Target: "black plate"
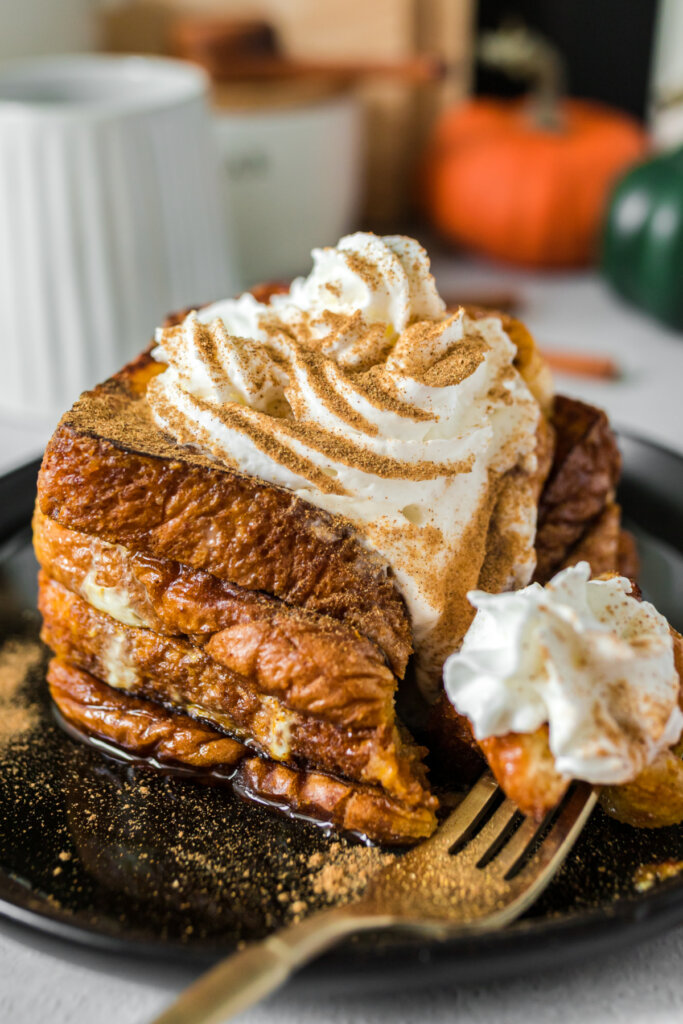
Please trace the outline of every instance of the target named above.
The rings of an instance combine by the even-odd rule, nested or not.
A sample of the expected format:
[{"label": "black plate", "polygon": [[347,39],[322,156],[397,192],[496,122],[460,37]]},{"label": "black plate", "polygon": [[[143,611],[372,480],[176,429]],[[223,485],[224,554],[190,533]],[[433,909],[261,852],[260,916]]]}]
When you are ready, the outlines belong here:
[{"label": "black plate", "polygon": [[[339,842],[311,824],[294,822],[242,801],[226,789],[199,785],[108,760],[98,752],[68,738],[56,724],[45,693],[44,656],[23,681],[18,737],[0,744],[0,914],[63,938],[112,951],[186,962],[207,962],[234,949],[238,942],[263,936],[302,908],[319,906],[332,898],[320,889],[320,866],[332,858],[347,872],[355,871],[346,858],[377,856]],[[638,831],[607,818],[598,810],[559,876],[529,915],[506,930],[431,943],[394,933],[362,937],[325,956],[303,974],[307,984],[370,989],[440,981],[476,981],[558,964],[640,940],[683,921],[683,875],[638,894],[633,881],[640,866],[683,857],[683,827]],[[620,437],[625,466],[620,499],[641,546],[643,590],[679,629],[683,626],[683,458],[631,437]],[[0,479],[0,640],[24,652],[37,636],[35,565],[28,528],[38,464],[33,464]],[[0,720],[7,714],[0,690]]]}]

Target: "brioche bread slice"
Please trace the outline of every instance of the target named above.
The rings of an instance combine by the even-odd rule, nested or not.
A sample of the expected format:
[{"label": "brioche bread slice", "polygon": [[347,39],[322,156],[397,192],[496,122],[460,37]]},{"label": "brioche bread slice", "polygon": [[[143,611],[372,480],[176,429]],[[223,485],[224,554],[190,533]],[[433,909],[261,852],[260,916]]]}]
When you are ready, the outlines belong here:
[{"label": "brioche bread slice", "polygon": [[294,768],[254,756],[245,746],[223,735],[215,729],[180,713],[174,713],[150,701],[116,691],[91,675],[63,661],[52,659],[47,670],[51,696],[64,719],[77,730],[103,740],[133,756],[162,765],[190,767],[201,775],[217,772],[224,781],[231,777],[234,788],[248,798],[321,821],[343,831],[354,832],[377,842],[400,845],[413,843],[430,835],[436,826],[433,811],[429,806],[407,806],[377,787],[355,784],[314,771]]},{"label": "brioche bread slice", "polygon": [[292,708],[329,718],[348,726],[373,727],[393,720],[393,702],[396,680],[377,645],[335,619],[294,608],[262,593],[241,589],[200,570],[193,570],[172,561],[139,555],[90,535],[63,527],[37,510],[34,516],[34,545],[37,558],[49,577],[123,625],[141,627],[168,636],[192,637],[192,642],[263,693],[277,698]]},{"label": "brioche bread slice", "polygon": [[412,633],[407,609],[387,563],[368,548],[350,524],[307,503],[292,492],[222,466],[189,446],[179,446],[156,427],[144,397],[148,381],[165,367],[145,353],[105,383],[84,394],[61,421],[46,450],[38,481],[38,504],[42,513],[64,526],[122,545],[137,553],[173,560],[244,588],[273,595],[286,603],[345,622],[381,647],[396,675],[402,676],[412,649]]},{"label": "brioche bread slice", "polygon": [[327,697],[317,678],[284,688],[276,694],[264,692],[256,678],[249,679],[224,664],[221,633],[210,635],[200,647],[187,639],[164,636],[148,629],[123,625],[40,572],[39,607],[43,616],[42,638],[59,657],[123,692],[149,699],[203,721],[251,747],[264,756],[290,764],[318,769],[361,783],[378,785],[410,806],[436,806],[428,792],[421,757],[423,751],[401,735],[395,721],[392,698],[363,703],[352,695],[344,701]]}]

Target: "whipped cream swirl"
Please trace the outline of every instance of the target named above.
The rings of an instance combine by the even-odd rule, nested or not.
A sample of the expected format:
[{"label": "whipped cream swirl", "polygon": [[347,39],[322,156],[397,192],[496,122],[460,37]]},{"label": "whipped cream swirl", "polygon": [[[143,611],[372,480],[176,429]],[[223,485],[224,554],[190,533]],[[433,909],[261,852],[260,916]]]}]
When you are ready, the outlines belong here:
[{"label": "whipped cream swirl", "polygon": [[[149,385],[148,400],[157,423],[181,443],[194,444],[228,466],[292,491],[305,500],[353,523],[364,540],[389,563],[410,610],[419,656],[438,632],[442,657],[427,672],[435,689],[446,652],[454,647],[468,626],[453,603],[465,604],[465,590],[477,584],[485,546],[471,539],[486,534],[498,481],[513,468],[520,479],[534,472],[539,407],[513,363],[517,351],[496,317],[471,321],[462,310],[449,314],[437,292],[425,251],[411,238],[360,233],[344,237],[335,248],[314,249],[312,273],[263,304],[247,293],[191,313],[179,326],[159,330],[154,356],[168,365]],[[524,585],[533,571],[536,500],[530,488],[521,488],[500,519],[515,551],[504,585]]]},{"label": "whipped cream swirl", "polygon": [[615,785],[629,782],[664,749],[677,742],[683,728],[683,715],[679,707],[680,679],[675,667],[672,636],[666,619],[651,604],[631,596],[631,582],[623,577],[591,580],[589,563],[582,562],[557,574],[545,588],[536,583],[514,593],[488,594],[477,590],[468,596],[477,612],[460,651],[449,658],[443,668],[446,691],[455,708],[470,719],[477,740],[513,732],[530,733],[548,723],[550,747],[559,773],[595,784]]}]

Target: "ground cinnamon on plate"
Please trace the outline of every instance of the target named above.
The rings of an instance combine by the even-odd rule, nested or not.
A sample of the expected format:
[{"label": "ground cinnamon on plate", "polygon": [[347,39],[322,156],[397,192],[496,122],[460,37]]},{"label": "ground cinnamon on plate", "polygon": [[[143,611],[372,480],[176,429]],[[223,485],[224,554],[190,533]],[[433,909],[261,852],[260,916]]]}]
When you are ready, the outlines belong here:
[{"label": "ground cinnamon on plate", "polygon": [[38,721],[38,707],[24,694],[24,686],[28,673],[40,663],[42,655],[41,646],[36,642],[17,638],[8,640],[0,650],[0,749],[5,750],[11,741],[25,737],[34,729]]},{"label": "ground cinnamon on plate", "polygon": [[311,877],[312,889],[315,895],[332,904],[342,903],[361,897],[370,879],[379,869],[384,868],[394,862],[396,855],[378,848],[356,845],[352,846],[338,841],[331,843],[325,853],[314,853],[308,859],[307,866],[312,872]]}]

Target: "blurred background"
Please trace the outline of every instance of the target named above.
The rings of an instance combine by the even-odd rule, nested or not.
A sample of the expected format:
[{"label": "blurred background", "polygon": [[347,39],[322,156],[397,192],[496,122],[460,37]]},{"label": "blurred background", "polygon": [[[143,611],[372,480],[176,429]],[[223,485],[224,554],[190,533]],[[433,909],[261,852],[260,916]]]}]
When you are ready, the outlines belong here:
[{"label": "blurred background", "polygon": [[[560,374],[569,374],[585,397],[607,404],[614,416],[664,440],[677,431],[678,402],[659,402],[659,424],[633,413],[635,379],[644,388],[642,353],[676,343],[683,328],[683,3],[676,0],[360,0],[3,0],[0,16],[0,209],[4,198],[9,217],[41,206],[40,228],[20,222],[0,258],[0,341],[16,364],[16,377],[0,388],[0,413],[49,419],[78,392],[145,346],[151,330],[173,306],[204,302],[265,280],[287,281],[308,268],[310,251],[358,228],[415,234],[433,254],[438,283],[448,302],[466,301],[506,308],[527,319]],[[78,102],[44,85],[38,106],[53,127],[63,105],[72,107],[61,137],[71,162],[60,167],[61,181],[73,182],[60,199],[53,181],[57,147],[25,158],[21,168],[3,172],[18,144],[8,143],[10,118],[35,117],[35,98],[3,85],[3,71],[22,59],[101,53],[172,58],[200,68],[205,73],[210,153],[177,129],[165,154],[146,156],[143,171],[121,156],[121,195],[145,177],[146,201],[107,213],[107,187],[101,205],[76,216],[74,203],[105,175],[96,160],[106,161],[102,126],[86,126],[95,142],[64,143],[87,106],[88,73],[81,75]],[[156,196],[190,156],[215,171],[215,186],[195,177],[185,190],[204,194],[206,227],[181,232],[182,211],[163,227],[145,225]],[[111,283],[118,265],[128,266],[137,252],[135,279],[150,301],[108,341],[105,310],[124,301]],[[40,273],[32,256],[19,268],[14,238],[36,229],[46,241],[57,220],[62,231]],[[68,258],[75,262],[70,320],[56,334],[55,313]],[[26,333],[26,304],[34,310],[35,342],[26,368],[16,354]],[[35,364],[51,361],[39,402],[33,382]],[[154,119],[136,134],[138,155],[157,130]],[[77,353],[61,359],[73,336],[75,322],[82,336]],[[175,259],[172,287],[163,283],[160,266]],[[122,241],[117,232],[126,217],[139,232]],[[96,241],[78,225],[103,221]],[[666,377],[680,379],[679,347]],[[196,271],[209,250],[214,273]],[[104,268],[95,281],[89,266]],[[155,248],[140,249],[153,235]]]}]

